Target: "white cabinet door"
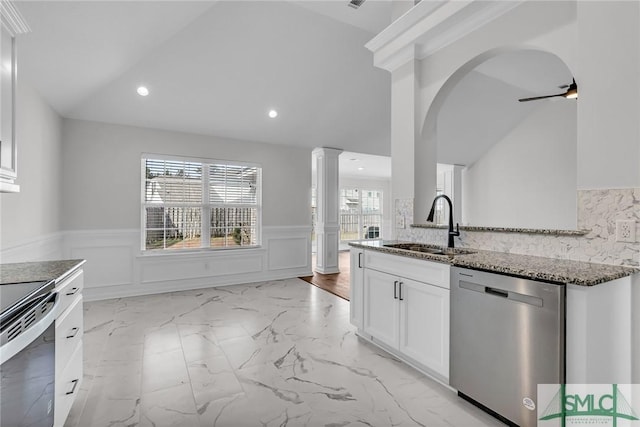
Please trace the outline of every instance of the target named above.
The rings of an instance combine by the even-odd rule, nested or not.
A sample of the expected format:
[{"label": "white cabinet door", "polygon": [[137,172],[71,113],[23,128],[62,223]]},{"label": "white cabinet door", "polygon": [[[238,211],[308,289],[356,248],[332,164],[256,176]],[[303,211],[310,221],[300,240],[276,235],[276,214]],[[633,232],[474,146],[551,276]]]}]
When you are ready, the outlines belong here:
[{"label": "white cabinet door", "polygon": [[399,316],[399,307],[396,287],[399,280],[394,276],[373,270],[365,269],[364,278],[364,323],[363,328],[366,333],[386,344],[398,349],[399,339],[399,330],[398,326]]},{"label": "white cabinet door", "polygon": [[449,290],[408,279],[401,279],[400,294],[400,335],[399,350],[403,353],[446,378],[449,378]]},{"label": "white cabinet door", "polygon": [[350,253],[350,320],[352,324],[359,329],[363,327],[363,308],[364,274],[364,250],[357,248],[351,248]]}]

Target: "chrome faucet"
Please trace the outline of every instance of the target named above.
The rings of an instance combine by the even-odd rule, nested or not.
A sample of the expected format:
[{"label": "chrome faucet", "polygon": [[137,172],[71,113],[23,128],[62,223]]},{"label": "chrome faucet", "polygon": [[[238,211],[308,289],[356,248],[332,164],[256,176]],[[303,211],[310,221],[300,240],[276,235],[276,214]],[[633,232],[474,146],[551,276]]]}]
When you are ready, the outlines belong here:
[{"label": "chrome faucet", "polygon": [[427,219],[428,222],[433,222],[434,218],[436,203],[438,199],[443,198],[448,202],[449,208],[449,221],[448,238],[448,242],[447,246],[450,248],[454,248],[454,241],[453,237],[460,235],[459,229],[459,225],[460,224],[456,223],[456,229],[454,232],[453,225],[453,208],[451,199],[447,196],[443,194],[444,195],[439,195],[434,198],[430,212]]}]

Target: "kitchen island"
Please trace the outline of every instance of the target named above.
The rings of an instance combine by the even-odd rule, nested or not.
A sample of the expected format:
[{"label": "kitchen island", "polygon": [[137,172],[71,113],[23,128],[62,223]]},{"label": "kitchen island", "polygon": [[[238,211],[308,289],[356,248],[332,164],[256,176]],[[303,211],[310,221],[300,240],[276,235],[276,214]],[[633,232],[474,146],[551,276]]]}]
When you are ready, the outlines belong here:
[{"label": "kitchen island", "polygon": [[[433,303],[427,314],[416,313],[416,319],[423,323],[427,320],[438,328],[430,331],[431,341],[421,344],[421,349],[440,349],[424,360],[431,360],[427,364],[415,362],[421,360],[421,354],[414,353],[405,361],[448,385],[449,283],[449,270],[451,266],[495,273],[548,283],[562,284],[566,285],[566,332],[565,337],[566,383],[628,383],[639,382],[640,334],[638,310],[632,308],[640,304],[640,275],[635,268],[472,249],[466,248],[460,254],[444,247],[441,254],[410,249],[410,242],[405,246],[400,242],[361,241],[351,243],[352,309],[352,321],[361,336],[376,343],[380,340],[365,330],[375,331],[379,324],[366,311],[385,312],[375,305],[375,295],[371,291],[380,273],[390,275],[391,299],[395,281],[409,280],[427,284]],[[409,333],[411,324],[406,321],[402,325],[408,337],[416,337]],[[367,326],[367,319],[374,322],[373,329]],[[365,301],[365,293],[374,300]],[[383,347],[388,350],[392,347],[383,342]],[[405,302],[407,313],[411,305]],[[435,305],[435,294],[440,299]],[[412,243],[416,245],[438,247]]]},{"label": "kitchen island", "polygon": [[[406,242],[386,241],[361,241],[350,243],[352,247],[372,250],[384,253],[449,264],[455,266],[503,274],[528,279],[585,286],[592,286],[633,275],[638,272],[636,268],[569,260],[474,249],[464,248],[465,253],[457,254],[453,252],[446,253],[448,248],[441,248],[445,251],[444,255],[435,254],[394,247],[389,245],[410,244]],[[438,245],[428,245],[439,249]]]}]

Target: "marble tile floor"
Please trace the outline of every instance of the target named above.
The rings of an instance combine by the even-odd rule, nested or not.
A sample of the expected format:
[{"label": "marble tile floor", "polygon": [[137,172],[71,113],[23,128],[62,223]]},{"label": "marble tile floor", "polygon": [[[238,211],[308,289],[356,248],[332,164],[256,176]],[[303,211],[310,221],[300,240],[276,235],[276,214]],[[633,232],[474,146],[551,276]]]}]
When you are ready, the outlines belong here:
[{"label": "marble tile floor", "polygon": [[284,280],[85,303],[84,376],[81,389],[64,427],[171,426],[216,426],[221,427],[252,426],[503,426],[500,422],[460,399],[451,391],[357,337],[349,321],[349,303],[299,279]]}]

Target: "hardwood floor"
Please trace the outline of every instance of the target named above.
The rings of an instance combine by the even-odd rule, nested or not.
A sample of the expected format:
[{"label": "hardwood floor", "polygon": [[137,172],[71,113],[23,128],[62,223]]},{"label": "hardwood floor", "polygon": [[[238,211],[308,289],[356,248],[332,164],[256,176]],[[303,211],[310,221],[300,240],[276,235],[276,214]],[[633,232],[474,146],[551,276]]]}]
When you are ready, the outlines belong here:
[{"label": "hardwood floor", "polygon": [[[339,258],[338,263],[340,272],[335,274],[322,274],[314,272],[313,276],[301,277],[301,279],[348,301],[350,293],[350,251],[341,251],[339,254]],[[312,257],[312,269],[315,269],[316,263],[316,257],[315,253]]]}]

